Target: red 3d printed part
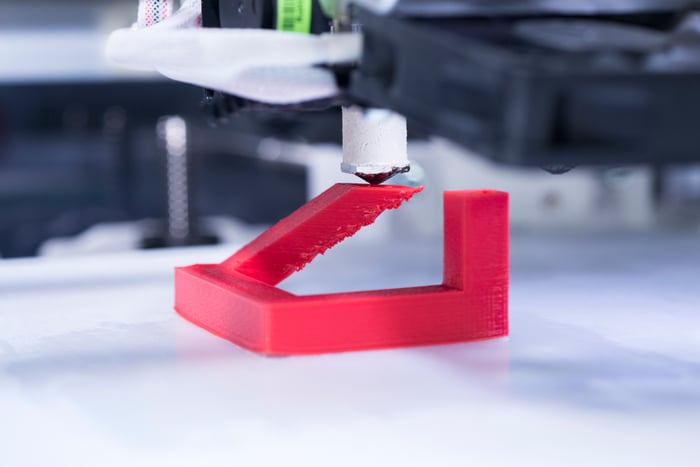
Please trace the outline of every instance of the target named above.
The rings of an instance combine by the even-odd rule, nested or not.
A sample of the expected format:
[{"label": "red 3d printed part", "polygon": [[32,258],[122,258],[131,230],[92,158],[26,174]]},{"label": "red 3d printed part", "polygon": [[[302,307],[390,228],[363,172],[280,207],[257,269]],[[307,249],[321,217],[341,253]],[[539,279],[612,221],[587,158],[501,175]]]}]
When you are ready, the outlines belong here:
[{"label": "red 3d printed part", "polygon": [[459,342],[507,335],[508,259],[508,197],[506,193],[488,190],[468,191],[449,191],[444,193],[444,279],[441,285],[375,291],[297,296],[274,286],[310,262],[313,258],[374,221],[381,212],[398,206],[420,190],[408,187],[337,184],[265,232],[221,264],[197,265],[177,269],[175,307],[178,313],[194,324],[250,350],[267,354],[307,354]]}]

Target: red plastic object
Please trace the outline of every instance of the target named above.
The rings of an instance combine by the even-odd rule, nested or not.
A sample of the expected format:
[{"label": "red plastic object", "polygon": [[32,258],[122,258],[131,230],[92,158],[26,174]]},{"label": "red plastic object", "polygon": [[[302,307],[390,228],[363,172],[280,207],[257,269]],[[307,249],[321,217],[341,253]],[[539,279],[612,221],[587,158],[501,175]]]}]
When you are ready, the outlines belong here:
[{"label": "red plastic object", "polygon": [[503,336],[508,332],[507,304],[508,290],[508,197],[506,193],[488,190],[468,191],[449,191],[444,193],[444,277],[442,285],[374,291],[304,296],[296,296],[274,286],[310,262],[316,256],[372,222],[386,209],[395,208],[420,190],[406,187],[337,184],[271,228],[220,265],[196,265],[177,269],[175,307],[179,314],[196,325],[248,349],[265,354],[308,354],[457,342]]}]

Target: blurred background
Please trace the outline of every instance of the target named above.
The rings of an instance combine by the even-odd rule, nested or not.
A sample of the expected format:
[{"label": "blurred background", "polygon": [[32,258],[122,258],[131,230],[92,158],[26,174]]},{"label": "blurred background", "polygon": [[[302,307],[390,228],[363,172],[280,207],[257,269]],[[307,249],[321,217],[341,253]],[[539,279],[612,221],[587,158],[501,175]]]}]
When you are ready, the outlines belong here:
[{"label": "blurred background", "polygon": [[[338,110],[298,113],[265,110],[243,112],[213,126],[203,107],[203,90],[146,73],[127,72],[107,64],[103,51],[108,33],[135,22],[136,0],[3,0],[0,6],[0,256],[4,258],[43,255],[60,255],[233,241],[247,236],[248,227],[273,223],[337,180],[355,181],[340,173],[340,116]],[[397,214],[376,229],[375,236],[392,236],[398,228],[406,235],[437,235],[441,229],[440,194],[443,190],[490,187],[511,192],[513,229],[523,231],[618,231],[668,229],[697,230],[700,223],[700,167],[652,166],[580,168],[562,175],[552,175],[538,168],[516,168],[497,165],[449,142],[413,132],[409,120],[411,173],[396,179],[397,183],[425,184],[427,191],[413,202],[414,208]]]}]

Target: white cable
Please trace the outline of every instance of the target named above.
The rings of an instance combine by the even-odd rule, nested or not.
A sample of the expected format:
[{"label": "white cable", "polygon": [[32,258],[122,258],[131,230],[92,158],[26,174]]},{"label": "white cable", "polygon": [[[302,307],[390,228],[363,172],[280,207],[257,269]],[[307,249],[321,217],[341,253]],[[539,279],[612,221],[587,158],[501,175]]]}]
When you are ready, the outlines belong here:
[{"label": "white cable", "polygon": [[166,19],[151,26],[150,30],[159,29],[175,29],[198,28],[202,26],[202,15],[201,0],[182,0],[181,5],[177,12],[171,15]]},{"label": "white cable", "polygon": [[152,26],[166,20],[172,14],[173,8],[173,4],[172,0],[139,0],[137,18],[137,22],[136,24],[138,28],[144,28]]}]

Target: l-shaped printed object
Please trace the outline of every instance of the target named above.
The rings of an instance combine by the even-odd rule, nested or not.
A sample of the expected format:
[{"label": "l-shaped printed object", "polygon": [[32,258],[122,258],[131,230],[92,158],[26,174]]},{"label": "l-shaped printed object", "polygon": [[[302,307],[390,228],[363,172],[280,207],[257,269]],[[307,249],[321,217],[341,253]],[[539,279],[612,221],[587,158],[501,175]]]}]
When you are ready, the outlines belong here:
[{"label": "l-shaped printed object", "polygon": [[460,342],[504,336],[508,334],[508,195],[502,192],[487,190],[450,191],[444,192],[444,276],[442,285],[359,292],[298,296],[276,288],[277,284],[312,261],[314,257],[373,222],[381,212],[397,207],[422,189],[399,186],[378,186],[347,184],[336,184],[266,231],[221,264],[208,264],[177,268],[175,308],[181,316],[208,331],[252,351],[270,355],[311,354]]}]

